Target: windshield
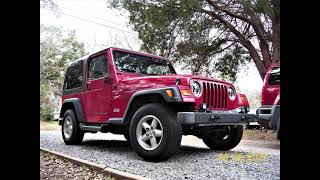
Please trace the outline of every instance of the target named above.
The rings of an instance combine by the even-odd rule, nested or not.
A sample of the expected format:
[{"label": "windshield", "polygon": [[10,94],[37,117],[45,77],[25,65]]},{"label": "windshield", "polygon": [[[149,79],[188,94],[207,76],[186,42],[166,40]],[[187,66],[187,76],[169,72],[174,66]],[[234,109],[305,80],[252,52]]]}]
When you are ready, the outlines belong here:
[{"label": "windshield", "polygon": [[270,73],[273,74],[280,74],[280,67],[273,67]]},{"label": "windshield", "polygon": [[115,59],[115,64],[119,71],[130,72],[146,75],[163,75],[176,74],[175,70],[174,69],[171,64],[167,60],[161,59],[145,56],[133,54],[125,52],[117,51],[113,51],[114,61]]}]

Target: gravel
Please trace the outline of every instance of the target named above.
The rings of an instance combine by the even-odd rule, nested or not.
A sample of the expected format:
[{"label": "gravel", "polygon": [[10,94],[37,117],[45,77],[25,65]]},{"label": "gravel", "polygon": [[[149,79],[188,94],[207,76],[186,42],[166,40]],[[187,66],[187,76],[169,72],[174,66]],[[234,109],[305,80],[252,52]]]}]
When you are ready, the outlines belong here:
[{"label": "gravel", "polygon": [[104,165],[119,170],[153,179],[245,179],[280,179],[280,156],[279,143],[275,142],[268,145],[267,142],[243,140],[235,149],[228,151],[213,151],[206,147],[202,141],[195,137],[191,136],[183,136],[182,144],[178,152],[167,161],[155,163],[145,161],[141,158],[131,149],[129,144],[122,135],[114,135],[110,133],[104,134],[100,133],[94,134],[85,134],[84,140],[81,146],[66,146],[63,141],[60,132],[46,132],[40,132],[40,146],[49,149]]},{"label": "gravel", "polygon": [[87,180],[91,179],[98,180],[115,180],[115,178],[113,178],[104,174],[89,168],[85,166],[80,166],[78,165],[62,159],[56,156],[46,152],[40,151],[40,180],[45,180],[49,179],[52,180],[73,179],[82,179]]}]

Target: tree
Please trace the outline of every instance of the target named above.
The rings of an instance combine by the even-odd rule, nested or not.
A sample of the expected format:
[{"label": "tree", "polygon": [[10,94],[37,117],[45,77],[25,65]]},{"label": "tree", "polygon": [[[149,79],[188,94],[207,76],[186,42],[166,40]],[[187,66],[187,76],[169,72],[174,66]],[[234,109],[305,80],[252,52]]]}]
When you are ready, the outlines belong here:
[{"label": "tree", "polygon": [[133,0],[114,0],[109,3],[113,8],[126,9],[130,14],[130,23],[135,31],[139,32],[139,37],[142,41],[141,50],[165,56],[171,59],[175,62],[183,64],[194,72],[203,72],[207,74],[215,70],[221,72],[223,76],[228,76],[235,81],[240,64],[248,63],[252,59],[256,66],[262,79],[271,63],[280,61],[280,0],[178,0],[151,0],[147,1]]},{"label": "tree", "polygon": [[60,28],[53,26],[46,27],[42,25],[40,27],[40,82],[43,82],[50,86],[52,91],[57,95],[61,95],[62,91],[63,77],[61,73],[66,70],[67,64],[82,57],[85,53],[84,44],[77,41],[75,31],[69,31],[66,37],[63,36],[63,32]]},{"label": "tree", "polygon": [[55,0],[40,0],[40,7],[43,8],[47,8],[53,11],[56,11],[58,9],[58,5],[53,1]]},{"label": "tree", "polygon": [[40,108],[41,112],[49,112],[47,102],[48,104],[48,94],[53,91],[54,95],[62,96],[63,77],[63,73],[66,69],[68,64],[69,63],[80,58],[85,55],[84,44],[77,41],[75,31],[69,31],[66,36],[64,32],[61,28],[53,26],[48,26],[40,25],[40,93]]},{"label": "tree", "polygon": [[255,110],[261,106],[261,92],[259,91],[254,92],[246,93],[250,106],[250,108],[254,113],[255,111]]}]

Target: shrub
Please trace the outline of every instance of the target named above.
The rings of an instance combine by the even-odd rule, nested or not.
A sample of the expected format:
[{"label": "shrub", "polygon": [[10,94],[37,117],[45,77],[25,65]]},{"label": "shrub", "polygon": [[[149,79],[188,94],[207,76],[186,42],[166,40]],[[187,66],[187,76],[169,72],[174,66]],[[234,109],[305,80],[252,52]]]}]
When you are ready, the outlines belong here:
[{"label": "shrub", "polygon": [[52,120],[54,115],[54,111],[52,107],[48,106],[43,106],[45,107],[40,108],[40,119],[43,120],[48,120],[46,121]]}]

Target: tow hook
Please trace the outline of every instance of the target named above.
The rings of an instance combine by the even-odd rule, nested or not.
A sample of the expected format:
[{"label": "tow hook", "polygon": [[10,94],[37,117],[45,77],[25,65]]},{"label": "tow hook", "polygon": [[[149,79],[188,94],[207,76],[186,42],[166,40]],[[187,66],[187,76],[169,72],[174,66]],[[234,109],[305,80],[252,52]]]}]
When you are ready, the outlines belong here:
[{"label": "tow hook", "polygon": [[220,119],[222,117],[215,115],[211,115],[210,117],[210,121],[211,119],[212,121]]}]

